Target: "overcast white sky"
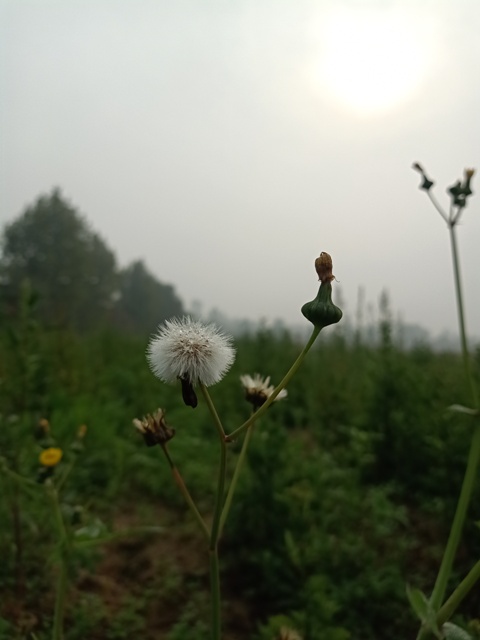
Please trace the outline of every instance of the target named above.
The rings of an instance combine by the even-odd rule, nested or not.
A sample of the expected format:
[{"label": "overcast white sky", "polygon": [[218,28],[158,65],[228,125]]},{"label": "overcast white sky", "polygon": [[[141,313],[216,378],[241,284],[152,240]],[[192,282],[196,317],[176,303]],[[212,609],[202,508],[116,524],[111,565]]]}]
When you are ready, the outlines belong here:
[{"label": "overcast white sky", "polygon": [[[437,182],[436,195],[448,207],[445,188],[461,177],[464,167],[480,167],[480,2],[476,0],[381,0],[366,2],[347,0],[151,0],[46,1],[0,0],[0,96],[1,104],[0,225],[15,218],[40,195],[57,185],[115,251],[121,266],[140,257],[160,280],[171,283],[188,306],[195,298],[232,316],[280,318],[287,322],[301,323],[300,306],[317,293],[314,260],[322,250],[331,253],[348,315],[354,317],[358,290],[363,285],[368,299],[375,301],[383,288],[389,289],[394,307],[406,321],[419,323],[435,332],[457,329],[448,230],[419,187],[419,176],[411,170],[412,161],[420,161]],[[472,196],[459,230],[469,330],[480,335],[480,196]],[[480,191],[478,176],[474,177],[473,190]]]}]

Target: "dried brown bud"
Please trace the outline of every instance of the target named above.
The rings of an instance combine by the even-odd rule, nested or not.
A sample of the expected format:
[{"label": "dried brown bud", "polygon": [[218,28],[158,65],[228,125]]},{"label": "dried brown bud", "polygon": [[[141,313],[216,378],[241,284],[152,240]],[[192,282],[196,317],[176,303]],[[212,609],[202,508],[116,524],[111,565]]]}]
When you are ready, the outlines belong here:
[{"label": "dried brown bud", "polygon": [[77,438],[80,439],[84,439],[86,435],[87,431],[87,425],[83,424],[81,425],[80,425],[77,431]]},{"label": "dried brown bud", "polygon": [[48,434],[50,431],[50,427],[49,422],[48,420],[43,418],[39,420],[38,425],[39,429],[45,434]]},{"label": "dried brown bud", "polygon": [[475,172],[475,169],[471,168],[467,169],[465,169],[465,177],[467,180],[472,178]]},{"label": "dried brown bud", "polygon": [[318,275],[319,279],[322,283],[327,282],[332,282],[335,278],[332,272],[333,267],[332,263],[332,259],[330,255],[325,252],[321,252],[320,256],[315,260],[315,269]]},{"label": "dried brown bud", "polygon": [[138,431],[143,435],[145,442],[148,446],[153,446],[157,444],[163,445],[175,436],[175,431],[166,424],[164,411],[159,408],[153,415],[147,414],[142,420],[136,419],[133,420],[133,424]]},{"label": "dried brown bud", "polygon": [[44,441],[50,438],[50,425],[48,420],[42,417],[38,422],[34,430],[34,435],[36,439]]}]

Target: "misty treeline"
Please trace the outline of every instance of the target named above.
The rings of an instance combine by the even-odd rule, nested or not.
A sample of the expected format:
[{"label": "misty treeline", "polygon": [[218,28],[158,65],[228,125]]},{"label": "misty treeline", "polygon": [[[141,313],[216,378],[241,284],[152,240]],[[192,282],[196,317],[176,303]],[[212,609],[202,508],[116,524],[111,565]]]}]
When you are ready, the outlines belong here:
[{"label": "misty treeline", "polygon": [[92,230],[86,220],[65,198],[59,189],[55,189],[48,195],[41,196],[16,219],[4,228],[1,239],[0,268],[0,314],[8,319],[17,319],[21,305],[22,290],[27,288],[36,299],[36,317],[47,327],[84,331],[107,326],[140,334],[151,333],[163,319],[184,313],[182,303],[172,286],[160,282],[150,273],[142,260],[136,260],[124,268],[119,268],[113,251],[99,235]]}]

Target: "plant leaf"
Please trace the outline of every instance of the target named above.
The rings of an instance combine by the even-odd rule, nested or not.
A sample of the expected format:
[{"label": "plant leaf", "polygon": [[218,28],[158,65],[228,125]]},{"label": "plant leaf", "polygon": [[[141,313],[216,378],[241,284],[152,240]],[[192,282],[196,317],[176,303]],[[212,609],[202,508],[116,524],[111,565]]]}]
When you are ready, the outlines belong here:
[{"label": "plant leaf", "polygon": [[448,622],[442,625],[442,630],[446,639],[447,640],[472,640],[472,636],[466,631],[462,628],[452,623]]},{"label": "plant leaf", "polygon": [[420,589],[411,587],[407,583],[406,590],[407,596],[411,606],[414,611],[420,619],[423,624],[428,620],[430,616],[431,608],[428,600],[424,593]]},{"label": "plant leaf", "polygon": [[479,410],[477,409],[473,409],[459,404],[455,404],[453,405],[452,405],[447,408],[449,411],[461,413],[473,416],[479,415]]}]

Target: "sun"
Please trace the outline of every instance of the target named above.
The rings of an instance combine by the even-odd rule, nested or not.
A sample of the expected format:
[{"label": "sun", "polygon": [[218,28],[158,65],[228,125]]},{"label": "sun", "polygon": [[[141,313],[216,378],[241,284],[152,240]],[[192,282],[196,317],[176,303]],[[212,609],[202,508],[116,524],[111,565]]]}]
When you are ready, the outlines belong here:
[{"label": "sun", "polygon": [[345,8],[336,10],[323,17],[321,28],[321,43],[322,50],[316,65],[316,81],[320,81],[322,88],[346,106],[360,113],[368,114],[387,110],[408,99],[420,85],[429,64],[429,33],[423,29],[418,19],[388,8],[373,10]]}]

